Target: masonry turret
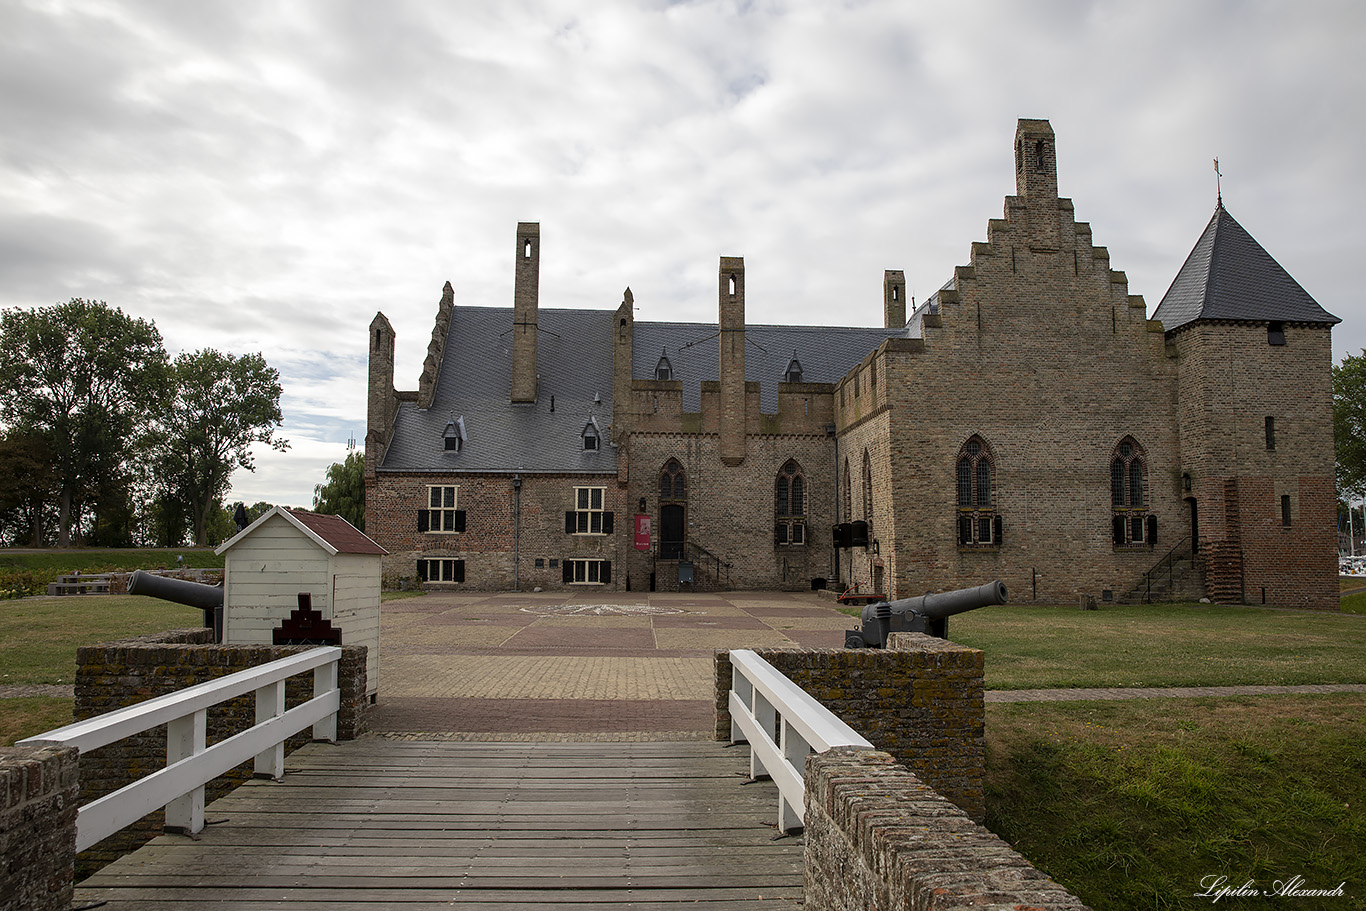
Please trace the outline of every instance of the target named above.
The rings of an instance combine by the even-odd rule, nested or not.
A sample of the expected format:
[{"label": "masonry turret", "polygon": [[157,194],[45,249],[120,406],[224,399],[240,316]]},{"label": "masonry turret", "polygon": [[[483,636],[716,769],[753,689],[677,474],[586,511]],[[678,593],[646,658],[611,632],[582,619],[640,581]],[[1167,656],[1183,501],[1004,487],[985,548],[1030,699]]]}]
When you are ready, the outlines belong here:
[{"label": "masonry turret", "polygon": [[906,285],[904,272],[900,270],[884,270],[884,327],[891,329],[900,329],[906,326]]},{"label": "masonry turret", "polygon": [[1030,247],[1037,251],[1055,251],[1059,249],[1059,207],[1057,177],[1056,143],[1053,130],[1047,120],[1019,119],[1015,142],[1015,157],[1017,188],[1016,193],[1027,206],[1028,232]]},{"label": "masonry turret", "polygon": [[630,412],[634,322],[633,309],[633,295],[629,287],[624,290],[623,300],[616,312],[616,332],[613,349],[614,364],[613,375],[613,399],[612,440],[620,445],[631,428]]},{"label": "masonry turret", "polygon": [[513,363],[511,401],[515,403],[528,403],[536,401],[538,388],[537,334],[539,274],[539,223],[519,223],[517,229],[517,244],[515,274],[513,342]]},{"label": "masonry turret", "polygon": [[377,312],[369,328],[369,360],[367,406],[367,428],[364,459],[366,477],[373,477],[375,470],[382,461],[387,448],[398,400],[393,386],[394,368],[395,333],[391,324],[382,312]]}]

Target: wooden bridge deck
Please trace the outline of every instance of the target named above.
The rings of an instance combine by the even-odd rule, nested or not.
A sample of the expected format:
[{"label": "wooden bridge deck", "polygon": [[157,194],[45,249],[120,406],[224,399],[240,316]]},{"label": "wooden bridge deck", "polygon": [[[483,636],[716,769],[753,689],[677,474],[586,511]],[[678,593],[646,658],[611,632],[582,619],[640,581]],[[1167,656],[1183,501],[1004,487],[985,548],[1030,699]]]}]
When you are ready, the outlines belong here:
[{"label": "wooden bridge deck", "polygon": [[792,909],[801,905],[802,839],[775,839],[776,789],[767,781],[747,785],[748,755],[744,748],[706,742],[634,743],[478,743],[363,740],[336,745],[312,744],[289,757],[283,782],[253,781],[207,808],[208,826],[198,839],[165,834],[81,883],[74,907],[102,900],[109,911],[166,911],[188,907],[213,911],[333,911],[337,908],[404,911],[444,908],[531,909],[561,907],[756,909]]}]

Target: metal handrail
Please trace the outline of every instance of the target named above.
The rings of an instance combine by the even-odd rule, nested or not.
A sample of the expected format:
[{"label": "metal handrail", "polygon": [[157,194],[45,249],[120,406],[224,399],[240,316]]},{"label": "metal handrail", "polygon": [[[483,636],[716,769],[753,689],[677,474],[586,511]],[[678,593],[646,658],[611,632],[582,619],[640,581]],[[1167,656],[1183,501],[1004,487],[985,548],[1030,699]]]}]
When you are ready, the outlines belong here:
[{"label": "metal handrail", "polygon": [[1152,603],[1152,585],[1154,574],[1160,574],[1165,567],[1169,587],[1173,584],[1174,578],[1173,567],[1177,559],[1176,555],[1180,550],[1182,558],[1190,552],[1187,546],[1192,539],[1188,535],[1182,539],[1145,573],[1145,603]]}]

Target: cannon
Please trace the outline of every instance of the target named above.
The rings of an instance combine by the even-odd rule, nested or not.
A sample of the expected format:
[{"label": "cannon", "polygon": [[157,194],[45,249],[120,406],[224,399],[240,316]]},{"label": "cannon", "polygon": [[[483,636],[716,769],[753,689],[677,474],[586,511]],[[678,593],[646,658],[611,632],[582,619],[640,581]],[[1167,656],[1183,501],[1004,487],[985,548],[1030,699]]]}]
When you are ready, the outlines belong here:
[{"label": "cannon", "polygon": [[133,571],[128,584],[128,594],[149,596],[201,609],[204,617],[204,627],[215,630],[215,641],[222,641],[222,620],[224,588],[152,574],[141,570]]},{"label": "cannon", "polygon": [[1007,603],[1007,587],[998,580],[977,587],[871,604],[863,607],[860,629],[846,631],[845,648],[885,647],[890,632],[922,632],[940,638],[947,638],[947,617],[985,606]]}]

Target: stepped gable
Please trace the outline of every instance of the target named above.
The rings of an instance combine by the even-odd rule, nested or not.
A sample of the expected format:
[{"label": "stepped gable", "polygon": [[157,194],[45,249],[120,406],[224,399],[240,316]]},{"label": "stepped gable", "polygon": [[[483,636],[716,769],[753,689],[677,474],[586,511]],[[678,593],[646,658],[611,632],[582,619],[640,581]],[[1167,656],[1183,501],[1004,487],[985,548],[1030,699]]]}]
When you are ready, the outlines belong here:
[{"label": "stepped gable", "polygon": [[1247,321],[1307,323],[1332,326],[1342,320],[1323,309],[1299,284],[1227,211],[1220,200],[1214,215],[1169,288],[1154,314],[1168,333],[1196,320]]}]

